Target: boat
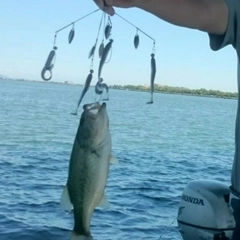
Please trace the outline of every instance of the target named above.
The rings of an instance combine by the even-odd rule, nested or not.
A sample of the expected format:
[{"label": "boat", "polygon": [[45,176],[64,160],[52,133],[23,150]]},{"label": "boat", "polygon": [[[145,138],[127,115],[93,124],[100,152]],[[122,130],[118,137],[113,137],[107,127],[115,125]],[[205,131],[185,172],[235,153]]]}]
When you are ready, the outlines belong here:
[{"label": "boat", "polygon": [[[240,240],[240,234],[239,236],[240,228],[240,196],[234,188],[226,185],[219,181],[207,180],[195,180],[188,183],[182,194],[179,206],[177,219],[178,223],[178,228],[183,240]],[[237,178],[239,178],[240,168],[238,172]]]}]

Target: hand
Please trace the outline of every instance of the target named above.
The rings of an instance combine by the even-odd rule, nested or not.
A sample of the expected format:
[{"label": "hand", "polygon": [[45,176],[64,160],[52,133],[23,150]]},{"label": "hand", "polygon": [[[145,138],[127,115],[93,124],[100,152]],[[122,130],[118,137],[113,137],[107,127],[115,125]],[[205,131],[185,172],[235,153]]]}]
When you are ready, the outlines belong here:
[{"label": "hand", "polygon": [[127,8],[134,7],[134,4],[135,0],[94,0],[94,1],[98,6],[101,9],[105,12],[112,16],[115,14],[115,11],[113,7]]}]

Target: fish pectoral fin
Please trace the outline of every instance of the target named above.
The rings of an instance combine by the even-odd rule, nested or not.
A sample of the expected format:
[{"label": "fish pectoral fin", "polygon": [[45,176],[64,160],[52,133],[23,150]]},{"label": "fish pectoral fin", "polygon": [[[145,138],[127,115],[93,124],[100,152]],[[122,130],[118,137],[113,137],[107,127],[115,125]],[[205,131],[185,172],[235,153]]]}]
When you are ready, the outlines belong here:
[{"label": "fish pectoral fin", "polygon": [[110,164],[118,165],[119,163],[119,161],[115,156],[111,155],[110,156]]},{"label": "fish pectoral fin", "polygon": [[63,210],[69,212],[73,209],[73,206],[70,199],[67,184],[64,188],[60,201],[60,205]]},{"label": "fish pectoral fin", "polygon": [[104,193],[102,198],[98,206],[99,207],[106,209],[110,208],[110,204],[107,199],[105,193]]}]

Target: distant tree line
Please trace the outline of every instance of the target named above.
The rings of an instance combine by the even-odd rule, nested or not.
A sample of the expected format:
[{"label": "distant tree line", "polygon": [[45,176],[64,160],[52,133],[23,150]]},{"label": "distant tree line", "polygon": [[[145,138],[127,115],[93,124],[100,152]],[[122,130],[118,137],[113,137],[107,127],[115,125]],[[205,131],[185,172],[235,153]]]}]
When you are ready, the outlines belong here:
[{"label": "distant tree line", "polygon": [[[164,93],[175,94],[187,95],[204,96],[221,98],[232,99],[237,99],[239,93],[225,92],[217,90],[208,90],[203,88],[199,89],[191,89],[183,87],[170,87],[170,86],[154,84],[154,92]],[[109,86],[109,88],[114,89],[124,90],[137,91],[150,91],[150,87],[149,86],[135,85],[123,85],[125,86],[117,85],[111,85],[113,86]]]}]

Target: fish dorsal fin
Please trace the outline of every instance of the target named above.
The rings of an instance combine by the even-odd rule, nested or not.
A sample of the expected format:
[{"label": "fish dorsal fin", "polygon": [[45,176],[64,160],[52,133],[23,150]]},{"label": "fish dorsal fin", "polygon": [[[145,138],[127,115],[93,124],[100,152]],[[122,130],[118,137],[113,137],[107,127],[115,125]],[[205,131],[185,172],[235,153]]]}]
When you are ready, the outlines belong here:
[{"label": "fish dorsal fin", "polygon": [[102,198],[98,206],[99,207],[106,209],[110,208],[110,204],[107,199],[105,193],[104,193]]},{"label": "fish dorsal fin", "polygon": [[119,164],[119,160],[114,156],[111,154],[110,157],[110,164],[118,165]]},{"label": "fish dorsal fin", "polygon": [[67,184],[64,188],[63,192],[61,197],[60,204],[61,207],[64,211],[69,212],[73,209],[73,206],[70,199]]}]

